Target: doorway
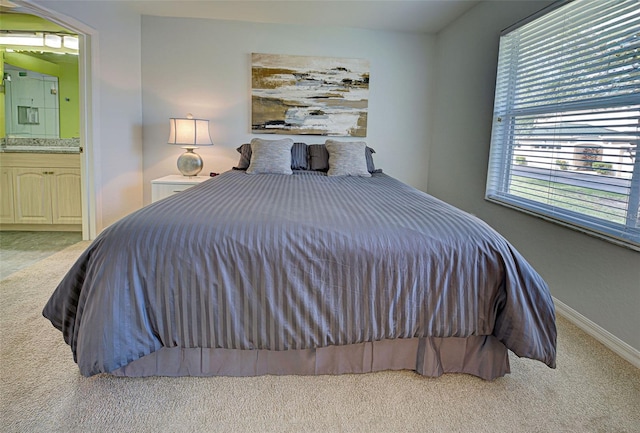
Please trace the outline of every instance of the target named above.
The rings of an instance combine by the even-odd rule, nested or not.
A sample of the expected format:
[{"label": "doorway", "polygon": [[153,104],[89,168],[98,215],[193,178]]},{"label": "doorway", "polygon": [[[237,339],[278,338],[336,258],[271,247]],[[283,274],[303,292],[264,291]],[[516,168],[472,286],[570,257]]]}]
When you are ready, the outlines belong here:
[{"label": "doorway", "polygon": [[[1,6],[0,11],[3,15],[3,30],[8,27],[4,18],[10,14],[21,15],[23,21],[29,21],[29,17],[49,24],[54,30],[48,30],[46,26],[37,32],[45,48],[45,36],[54,39],[53,45],[64,50],[69,47],[65,44],[68,37],[70,43],[75,43],[75,66],[65,65],[66,70],[76,68],[76,87],[74,96],[61,98],[60,109],[67,109],[66,121],[60,121],[61,140],[69,140],[76,144],[80,155],[80,181],[82,217],[82,239],[87,240],[95,238],[97,233],[96,214],[96,195],[93,189],[95,174],[95,166],[93,158],[93,144],[95,143],[93,119],[92,113],[94,109],[92,95],[96,93],[92,86],[90,53],[91,55],[91,38],[97,36],[94,30],[75,20],[35,4],[16,0],[11,7]],[[48,48],[32,58],[40,56],[50,63],[52,58],[61,59],[61,53],[52,53]],[[75,105],[69,102],[75,98]],[[61,110],[61,118],[66,116]],[[75,123],[69,121],[75,117]],[[21,30],[26,30],[25,23]],[[64,56],[68,61],[69,55]]]}]

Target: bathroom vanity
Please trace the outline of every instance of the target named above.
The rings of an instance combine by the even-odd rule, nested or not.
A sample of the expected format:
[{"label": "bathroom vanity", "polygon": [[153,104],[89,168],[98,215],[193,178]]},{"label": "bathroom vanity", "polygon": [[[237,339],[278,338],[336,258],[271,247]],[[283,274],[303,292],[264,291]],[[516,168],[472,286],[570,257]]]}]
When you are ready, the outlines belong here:
[{"label": "bathroom vanity", "polygon": [[34,149],[13,149],[0,151],[0,230],[11,230],[82,231],[82,222],[80,153],[71,149],[49,149],[41,147]]}]

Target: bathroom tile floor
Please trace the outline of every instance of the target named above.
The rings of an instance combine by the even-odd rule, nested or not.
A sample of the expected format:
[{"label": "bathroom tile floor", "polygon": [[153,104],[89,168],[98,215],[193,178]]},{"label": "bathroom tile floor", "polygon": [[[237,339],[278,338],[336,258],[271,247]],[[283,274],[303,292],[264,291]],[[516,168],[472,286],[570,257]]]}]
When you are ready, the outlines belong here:
[{"label": "bathroom tile floor", "polygon": [[0,279],[4,279],[11,274],[51,255],[65,248],[82,240],[82,234],[79,232],[38,232],[16,231],[0,231]]}]

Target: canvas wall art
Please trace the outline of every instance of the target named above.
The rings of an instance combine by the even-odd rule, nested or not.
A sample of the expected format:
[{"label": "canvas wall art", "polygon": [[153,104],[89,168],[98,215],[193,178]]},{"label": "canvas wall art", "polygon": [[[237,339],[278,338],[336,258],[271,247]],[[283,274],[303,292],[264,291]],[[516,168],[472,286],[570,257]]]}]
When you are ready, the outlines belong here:
[{"label": "canvas wall art", "polygon": [[367,128],[369,77],[369,64],[367,60],[336,58],[265,54],[252,53],[252,132],[259,133],[302,135],[320,135],[366,137]]}]

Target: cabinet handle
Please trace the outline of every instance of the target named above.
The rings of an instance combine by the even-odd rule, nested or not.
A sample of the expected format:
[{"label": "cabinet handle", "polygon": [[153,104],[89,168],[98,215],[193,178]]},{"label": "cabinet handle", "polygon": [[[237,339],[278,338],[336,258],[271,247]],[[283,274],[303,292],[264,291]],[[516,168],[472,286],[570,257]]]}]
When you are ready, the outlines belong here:
[{"label": "cabinet handle", "polygon": [[52,171],[43,171],[42,174],[47,175],[52,175],[55,173]]}]

